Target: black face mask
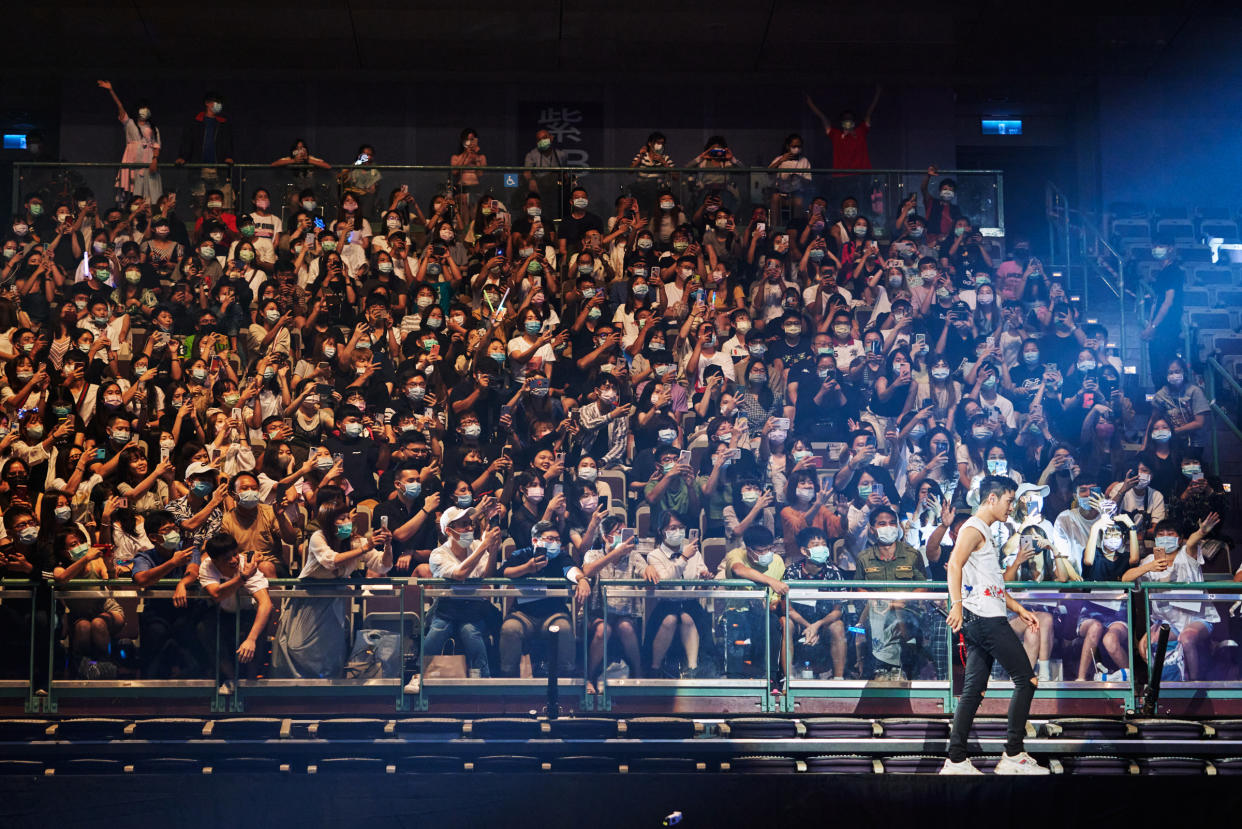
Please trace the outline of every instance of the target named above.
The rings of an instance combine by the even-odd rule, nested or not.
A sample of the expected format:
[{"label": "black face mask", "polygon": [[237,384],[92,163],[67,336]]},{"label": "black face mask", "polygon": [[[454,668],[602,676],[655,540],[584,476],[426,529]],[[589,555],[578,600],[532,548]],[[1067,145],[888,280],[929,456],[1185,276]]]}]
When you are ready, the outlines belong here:
[{"label": "black face mask", "polygon": [[476,477],[484,471],[487,467],[484,463],[476,461],[468,461],[462,463],[462,469]]}]

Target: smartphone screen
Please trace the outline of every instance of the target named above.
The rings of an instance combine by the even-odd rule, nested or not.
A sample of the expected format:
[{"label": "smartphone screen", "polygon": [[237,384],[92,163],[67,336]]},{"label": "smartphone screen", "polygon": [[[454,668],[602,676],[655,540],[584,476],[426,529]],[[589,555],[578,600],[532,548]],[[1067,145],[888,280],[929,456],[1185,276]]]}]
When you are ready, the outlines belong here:
[{"label": "smartphone screen", "polygon": [[819,469],[823,468],[824,460],[822,456],[814,455],[807,460],[807,465],[812,468]]},{"label": "smartphone screen", "polygon": [[688,543],[696,543],[699,541],[700,531],[697,529],[688,529],[686,535],[686,539]]},{"label": "smartphone screen", "polygon": [[558,483],[554,486],[553,491],[553,498],[560,496],[563,492],[563,485]]},{"label": "smartphone screen", "polygon": [[633,540],[636,535],[636,530],[629,528],[623,528],[621,534],[621,543],[624,544]]},{"label": "smartphone screen", "polygon": [[692,452],[689,450],[682,450],[678,461],[679,465],[690,465],[692,457]]},{"label": "smartphone screen", "polygon": [[380,515],[380,524],[381,528],[387,530],[389,526],[389,515]]},{"label": "smartphone screen", "polygon": [[884,489],[882,484],[878,483],[873,483],[872,489],[872,493],[879,496],[884,496]]}]

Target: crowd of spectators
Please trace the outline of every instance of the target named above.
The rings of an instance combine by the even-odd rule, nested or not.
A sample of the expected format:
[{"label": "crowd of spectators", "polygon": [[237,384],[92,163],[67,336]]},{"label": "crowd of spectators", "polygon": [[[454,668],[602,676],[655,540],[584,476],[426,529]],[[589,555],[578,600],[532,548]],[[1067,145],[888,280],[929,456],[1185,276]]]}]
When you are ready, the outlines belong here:
[{"label": "crowd of spectators", "polygon": [[[1031,582],[1203,580],[1204,566],[1229,545],[1217,529],[1223,486],[1203,468],[1211,411],[1191,366],[1177,355],[1151,368],[1157,385],[1149,400],[1066,287],[1021,240],[999,258],[957,204],[955,182],[929,168],[922,192],[883,216],[852,196],[831,204],[803,175],[802,138],[788,135],[764,203],[741,199],[721,173],[703,173],[688,187],[668,187],[666,138],[656,131],[634,157],[635,183],[610,205],[581,186],[553,196],[539,168],[557,165],[550,136],[540,133],[518,203],[488,193],[470,168],[487,164],[476,132],[464,130],[454,179],[423,203],[398,185],[384,202],[369,145],[339,177],[339,211],[329,216],[308,185],[291,204],[261,188],[239,196],[207,176],[190,207],[160,189],[160,135],[145,104],[130,115],[116,98],[131,160],[149,166],[118,175],[115,201],[82,188],[65,201],[27,195],[4,232],[0,309],[0,576],[45,586],[118,578],[174,591],[145,602],[136,628],[113,598],[70,599],[57,607],[66,676],[114,677],[122,632],[135,629],[142,678],[197,676],[212,668],[203,619],[229,613],[226,681],[235,661],[268,677],[340,677],[350,651],[349,599],[281,598],[270,579],[335,580],[358,575],[445,579],[563,579],[572,596],[519,599],[505,614],[487,598],[442,598],[423,622],[426,653],[453,646],[476,676],[513,675],[558,624],[542,660],[597,681],[605,644],[629,677],[706,676],[733,671],[722,624],[747,626],[757,641],[771,608],[774,654],[788,590],[803,580],[941,581],[955,533],[976,504],[983,475],[1007,475],[1020,485],[1014,519],[993,527],[1008,579]],[[793,663],[832,678],[912,678],[946,671],[944,621],[910,603],[795,601],[788,609]],[[1049,622],[1029,634],[1013,619],[1041,678],[1086,679],[1128,666],[1126,617],[1117,602],[1031,604]],[[593,597],[598,579],[745,579],[768,588],[768,607],[709,609],[702,600],[609,600],[607,620]],[[1189,679],[1208,675],[1218,614],[1209,603],[1155,605]],[[182,139],[181,160],[230,163],[232,137],[218,97],[210,95]],[[1146,333],[1164,338],[1180,326],[1177,250],[1162,240],[1155,249],[1159,305]],[[5,654],[23,654],[30,628],[50,625],[50,597],[0,605]],[[279,163],[308,181],[329,166],[299,141]],[[725,138],[714,137],[688,167],[735,167]],[[865,145],[866,126],[847,113],[827,134]],[[578,665],[577,629],[589,630],[588,665]]]}]

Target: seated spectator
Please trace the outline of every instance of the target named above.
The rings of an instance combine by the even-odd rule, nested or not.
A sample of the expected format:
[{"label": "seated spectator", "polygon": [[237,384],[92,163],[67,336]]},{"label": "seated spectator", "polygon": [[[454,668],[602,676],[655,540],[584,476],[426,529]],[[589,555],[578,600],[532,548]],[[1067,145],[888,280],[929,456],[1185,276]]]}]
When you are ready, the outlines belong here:
[{"label": "seated spectator", "polygon": [[[696,599],[660,599],[647,613],[647,629],[644,650],[648,656],[650,668],[644,674],[656,678],[678,678],[680,674],[666,667],[666,658],[676,636],[679,640],[683,650],[685,674],[692,678],[700,675],[700,642],[705,638],[711,642],[711,621],[703,605]],[[686,525],[675,512],[665,512],[656,524],[657,547],[646,558],[654,571],[655,580],[688,580],[713,578],[706,567],[698,542],[687,538]]]},{"label": "seated spectator", "polygon": [[[825,664],[820,646],[826,644],[831,658],[831,679],[844,679],[846,664],[846,631],[843,619],[843,603],[830,600],[807,602],[790,598],[789,617],[796,627],[791,633],[795,643],[791,663],[795,672],[800,672],[799,666],[808,665],[821,666]],[[791,588],[798,588],[797,581],[831,581],[842,580],[843,576],[830,559],[829,538],[821,529],[808,527],[798,533],[797,540],[802,558],[785,569],[784,579]]]},{"label": "seated spectator", "polygon": [[[547,659],[556,660],[559,676],[569,676],[575,661],[575,634],[567,601],[554,595],[542,598],[518,597],[515,608],[502,623],[500,642],[501,676],[518,677],[519,664],[524,651],[532,644],[536,636],[548,637],[554,627],[559,628]],[[576,603],[584,603],[590,592],[590,582],[562,545],[561,534],[556,525],[545,520],[535,524],[531,531],[532,546],[517,550],[501,565],[500,576],[506,578],[559,578],[576,585],[574,599]]]},{"label": "seated spectator", "polygon": [[136,554],[131,575],[135,584],[144,589],[156,586],[161,581],[176,580],[172,598],[146,597],[139,618],[143,677],[150,679],[165,679],[173,676],[196,677],[209,668],[211,663],[199,637],[198,626],[208,607],[202,600],[190,598],[190,589],[198,590],[201,550],[184,544],[175,518],[167,511],[157,511],[146,516],[153,546]]},{"label": "seated spectator", "polygon": [[[440,526],[447,540],[431,552],[429,562],[431,577],[459,581],[471,578],[487,578],[495,575],[502,532],[499,527],[488,527],[479,539],[474,538],[473,511],[451,506],[441,515]],[[488,621],[495,609],[486,598],[440,597],[433,607],[423,644],[424,655],[430,657],[441,653],[450,636],[464,651],[470,676],[491,677],[488,656]]]},{"label": "seated spectator", "polygon": [[[587,684],[589,694],[597,688],[597,678],[602,668],[607,643],[612,642],[619,648],[631,678],[641,678],[643,669],[640,651],[642,616],[636,600],[628,598],[609,598],[606,620],[599,606],[591,607],[590,640],[588,647]],[[629,580],[646,579],[655,584],[659,579],[658,573],[637,550],[634,537],[625,538],[623,518],[613,515],[603,519],[600,530],[600,545],[586,551],[582,570],[586,578]]]},{"label": "seated spectator", "polygon": [[[115,679],[117,674],[116,660],[112,652],[112,640],[125,624],[125,615],[119,603],[113,597],[101,595],[97,598],[66,599],[65,603],[68,614],[67,621],[71,659],[76,668],[78,677],[84,679]],[[110,550],[91,544],[88,537],[75,527],[60,532],[56,539],[56,566],[52,573],[57,583],[64,584],[76,580],[104,580],[116,577],[116,565]],[[37,525],[25,523],[20,517],[15,525],[19,540],[24,529],[38,529]]]}]

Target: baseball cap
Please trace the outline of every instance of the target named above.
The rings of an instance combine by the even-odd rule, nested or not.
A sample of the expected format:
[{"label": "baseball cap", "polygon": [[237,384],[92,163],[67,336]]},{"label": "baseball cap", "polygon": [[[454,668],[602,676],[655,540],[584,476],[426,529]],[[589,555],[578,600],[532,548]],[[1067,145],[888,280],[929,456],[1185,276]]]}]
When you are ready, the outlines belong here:
[{"label": "baseball cap", "polygon": [[451,506],[442,513],[440,520],[440,528],[442,532],[447,533],[448,526],[454,522],[464,517],[470,517],[473,513],[473,508],[463,508],[455,506]]}]

